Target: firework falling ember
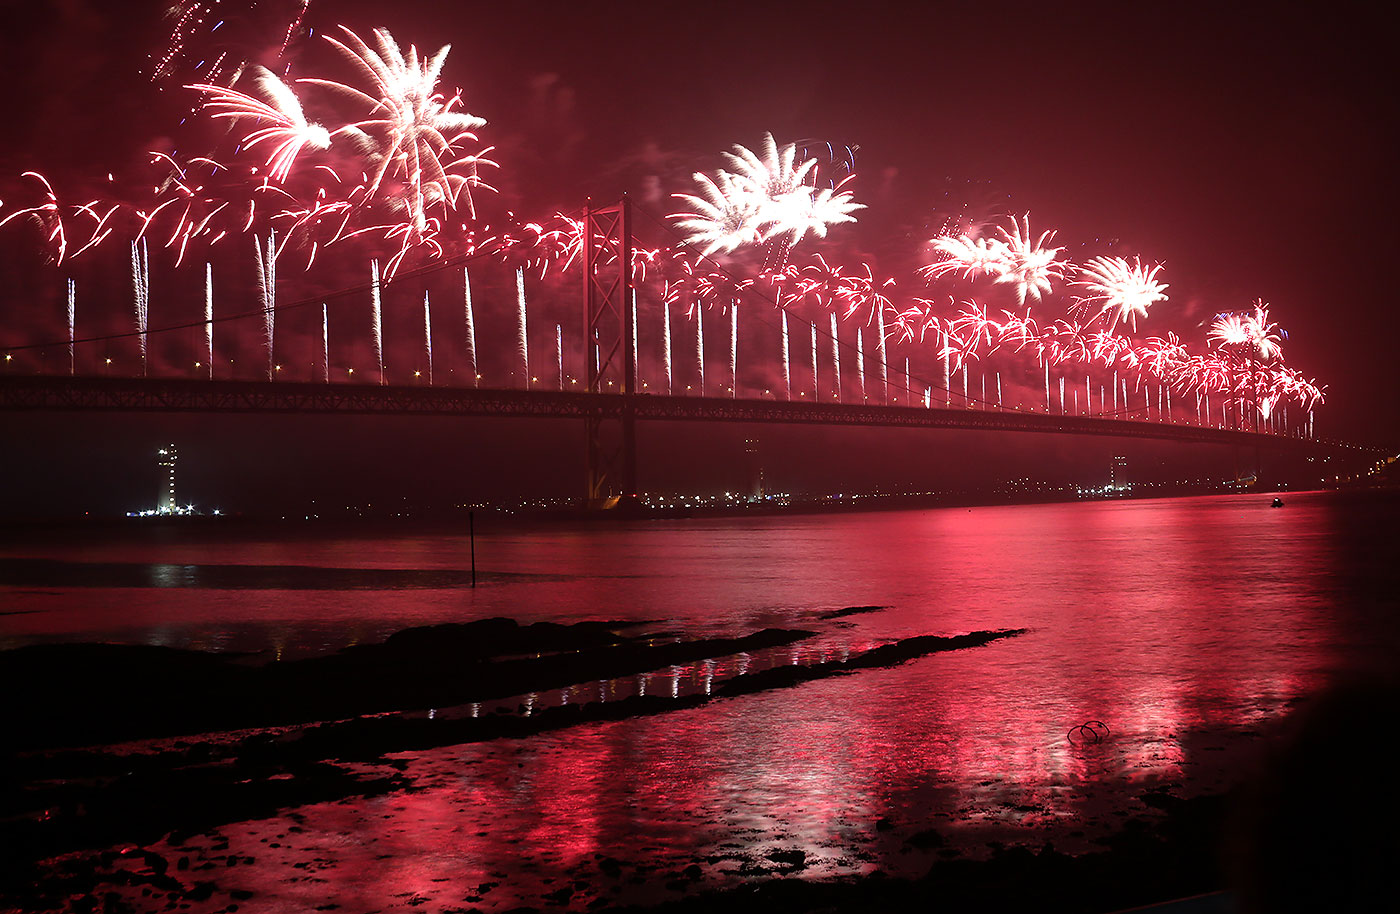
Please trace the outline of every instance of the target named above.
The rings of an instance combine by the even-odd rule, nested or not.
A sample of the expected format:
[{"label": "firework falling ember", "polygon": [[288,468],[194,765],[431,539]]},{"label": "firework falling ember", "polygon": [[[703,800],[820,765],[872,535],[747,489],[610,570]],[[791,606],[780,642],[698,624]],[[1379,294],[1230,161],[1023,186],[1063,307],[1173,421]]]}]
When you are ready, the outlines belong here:
[{"label": "firework falling ember", "polygon": [[862,329],[858,327],[857,330],[856,351],[857,359],[857,373],[860,398],[863,403],[866,399],[864,353]]},{"label": "firework falling ember", "polygon": [[705,364],[703,318],[703,308],[695,307],[696,325],[696,360],[698,375],[698,385],[699,395],[703,397],[705,393]]},{"label": "firework falling ember", "polygon": [[328,309],[327,304],[323,302],[322,309],[322,357],[323,379],[330,384],[329,349]]},{"label": "firework falling ember", "polygon": [[382,337],[381,292],[381,283],[378,259],[373,259],[371,263],[371,328],[374,353],[378,368],[379,382],[382,386],[385,382]]},{"label": "firework falling ember", "polygon": [[[634,385],[639,385],[639,348],[637,344],[638,336],[637,303],[637,291],[634,285],[631,290],[629,334],[630,338],[629,343],[632,350],[632,375]],[[630,390],[626,392],[632,393],[636,390]]]},{"label": "firework falling ember", "polygon": [[266,31],[280,33],[281,39],[277,59],[283,59],[289,46],[300,31],[311,0],[291,0],[281,3],[243,4],[246,8],[235,11],[219,4],[218,0],[176,0],[165,13],[171,28],[161,51],[154,56],[149,79],[160,87],[184,72],[192,72],[211,82],[228,73],[239,73],[247,64],[242,54],[254,41],[263,41]]},{"label": "firework falling ember", "polygon": [[149,289],[149,270],[147,250],[144,239],[131,242],[131,260],[134,294],[134,307],[136,330],[138,336],[143,376],[147,375],[147,340]]},{"label": "firework falling ember", "polygon": [[813,402],[819,402],[818,357],[818,350],[817,329],[815,323],[810,324],[811,361],[812,369],[812,388],[814,396]]},{"label": "firework falling ember", "polygon": [[833,382],[836,401],[841,399],[840,360],[838,331],[836,314],[834,312],[829,315],[830,319],[831,353],[833,369]]},{"label": "firework falling ember", "polygon": [[205,351],[207,367],[207,377],[213,380],[213,302],[212,265],[206,261],[204,308]]},{"label": "firework falling ember", "polygon": [[433,357],[431,313],[429,295],[425,290],[424,294],[423,309],[424,346],[426,360],[428,385],[433,386]]},{"label": "firework falling ember", "polygon": [[523,268],[517,267],[516,272],[516,280],[518,331],[517,346],[526,390],[530,388],[530,374],[528,344],[526,301]]},{"label": "firework falling ember", "polygon": [[257,273],[261,305],[264,317],[264,332],[267,355],[267,380],[274,380],[276,368],[274,357],[274,337],[276,306],[276,249],[274,236],[270,231],[265,250],[261,245],[259,239],[255,236],[254,241],[257,258]]},{"label": "firework falling ember", "polygon": [[1155,278],[1163,266],[1144,267],[1136,256],[1132,265],[1120,257],[1101,257],[1091,259],[1079,269],[1083,279],[1075,283],[1087,289],[1090,294],[1080,300],[1080,304],[1088,308],[1099,306],[1095,316],[1110,315],[1109,331],[1113,330],[1121,320],[1136,330],[1136,317],[1146,317],[1149,307],[1156,302],[1167,300],[1167,284],[1157,282]]},{"label": "firework falling ember", "polygon": [[464,287],[465,338],[471,385],[476,388],[479,383],[479,376],[477,365],[476,344],[471,289],[470,273],[468,268],[464,267],[463,271]]},{"label": "firework falling ember", "polygon": [[737,344],[738,322],[738,306],[735,302],[730,309],[730,361],[731,397],[737,399]]},{"label": "firework falling ember", "polygon": [[790,401],[792,392],[790,362],[790,347],[788,318],[786,310],[780,312],[781,322],[781,350],[782,372],[784,387],[785,399]]},{"label": "firework falling ember", "polygon": [[877,345],[877,354],[879,366],[879,374],[882,391],[882,403],[887,405],[889,401],[889,394],[886,353],[886,328],[883,309],[877,313],[878,330]]},{"label": "firework falling ember", "polygon": [[36,172],[28,171],[21,176],[34,179],[44,186],[44,201],[36,206],[20,209],[0,220],[0,228],[16,219],[27,217],[38,225],[44,233],[50,254],[56,264],[62,264],[67,248],[67,239],[61,212],[57,198],[48,180]]},{"label": "firework falling ember", "polygon": [[941,351],[943,374],[943,387],[945,391],[945,408],[951,408],[951,395],[952,391],[951,387],[950,364],[950,346],[947,337],[946,331],[942,331],[942,340]]},{"label": "firework falling ember", "polygon": [[670,305],[663,300],[662,304],[663,322],[663,366],[667,396],[672,395],[673,389],[672,355]]},{"label": "firework falling ember", "polygon": [[66,284],[67,296],[66,309],[68,336],[68,344],[69,372],[70,376],[75,374],[75,320],[76,288],[74,279],[68,278]]},{"label": "firework falling ember", "polygon": [[564,390],[563,344],[562,331],[562,325],[556,323],[556,362],[558,390]]}]

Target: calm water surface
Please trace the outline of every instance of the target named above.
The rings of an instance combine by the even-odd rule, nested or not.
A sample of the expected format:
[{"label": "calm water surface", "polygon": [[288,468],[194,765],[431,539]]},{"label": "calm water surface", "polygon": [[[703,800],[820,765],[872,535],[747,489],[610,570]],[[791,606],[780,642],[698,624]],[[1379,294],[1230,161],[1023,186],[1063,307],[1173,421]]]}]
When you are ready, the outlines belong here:
[{"label": "calm water surface", "polygon": [[[229,827],[230,853],[259,854],[259,897],[291,905],[325,898],[326,884],[304,881],[306,860],[319,860],[345,909],[409,905],[411,892],[437,903],[509,908],[575,881],[572,907],[602,897],[645,901],[667,895],[659,880],[610,882],[596,870],[599,855],[666,869],[702,858],[704,886],[731,885],[773,871],[766,852],[803,850],[811,877],[871,871],[916,873],[933,859],[902,844],[912,833],[930,827],[1036,839],[1054,825],[1109,828],[1123,785],[1194,782],[1220,775],[1226,734],[1248,733],[1340,675],[1388,668],[1396,654],[1400,548],[1395,495],[1299,493],[1277,510],[1261,495],[811,516],[665,521],[499,530],[478,518],[478,588],[463,587],[470,564],[464,535],[243,538],[156,530],[122,542],[3,543],[0,556],[0,645],[82,638],[226,650],[316,651],[381,637],[404,626],[505,615],[524,620],[633,619],[654,630],[735,635],[767,626],[814,629],[818,637],[791,650],[794,663],[912,635],[1027,627],[1029,633],[987,646],[654,717],[405,755],[417,790],[377,800],[303,807],[293,813],[303,831],[288,836],[284,817]],[[690,689],[734,660],[657,672],[634,687]],[[1065,734],[1090,719],[1107,722],[1113,735],[1099,746],[1078,746]],[[822,613],[864,603],[886,608],[829,622]]]}]

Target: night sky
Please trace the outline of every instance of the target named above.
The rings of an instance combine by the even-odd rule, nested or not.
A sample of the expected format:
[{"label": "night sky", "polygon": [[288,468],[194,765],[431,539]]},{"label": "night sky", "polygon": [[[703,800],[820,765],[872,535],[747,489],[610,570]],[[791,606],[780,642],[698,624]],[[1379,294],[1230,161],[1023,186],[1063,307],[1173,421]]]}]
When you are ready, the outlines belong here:
[{"label": "night sky", "polygon": [[[294,75],[315,72],[329,58],[319,35],[341,22],[363,33],[380,25],[425,50],[452,43],[442,84],[462,88],[467,110],[489,119],[481,139],[497,146],[499,196],[483,206],[543,215],[629,192],[643,209],[664,216],[694,170],[713,171],[733,143],[757,146],[763,135],[855,146],[860,224],[834,228],[826,250],[903,275],[920,260],[939,211],[957,199],[997,213],[1030,213],[1034,228],[1056,228],[1074,258],[1108,251],[1164,264],[1171,300],[1157,304],[1141,332],[1176,331],[1197,351],[1212,315],[1264,298],[1285,330],[1288,364],[1328,387],[1318,433],[1394,446],[1400,439],[1391,344],[1400,331],[1393,295],[1395,115],[1388,26],[1368,6],[1222,4],[1191,11],[1178,4],[959,4],[781,4],[371,3],[313,0],[305,23],[319,36],[294,46]],[[7,417],[10,471],[40,482],[84,478],[63,509],[112,508],[154,470],[148,453],[164,438],[179,439],[207,489],[190,498],[254,504],[286,496],[285,466],[326,486],[328,496],[398,497],[406,487],[375,468],[420,460],[456,497],[506,490],[576,491],[578,429],[329,419],[295,422],[204,417]],[[0,199],[11,199],[18,173],[36,167],[73,191],[135,168],[145,150],[194,142],[175,127],[183,100],[177,87],[158,94],[139,72],[167,34],[159,4],[66,1],[10,8],[0,65],[11,92],[0,153]],[[775,451],[829,445],[831,479],[894,484],[915,473],[954,472],[949,452],[1023,455],[987,471],[1071,476],[1078,461],[1099,461],[1099,452],[1035,439],[998,443],[962,436],[771,432]],[[687,442],[744,436],[656,430],[649,445],[672,472],[652,481],[677,487],[714,484],[729,443],[701,456]],[[0,263],[18,273],[20,235],[0,228]],[[236,0],[230,26],[256,36],[259,19]],[[22,313],[21,293],[12,283],[0,293],[0,315]],[[11,495],[7,512],[33,512],[35,499]],[[281,41],[275,31],[247,55],[258,60]]]}]

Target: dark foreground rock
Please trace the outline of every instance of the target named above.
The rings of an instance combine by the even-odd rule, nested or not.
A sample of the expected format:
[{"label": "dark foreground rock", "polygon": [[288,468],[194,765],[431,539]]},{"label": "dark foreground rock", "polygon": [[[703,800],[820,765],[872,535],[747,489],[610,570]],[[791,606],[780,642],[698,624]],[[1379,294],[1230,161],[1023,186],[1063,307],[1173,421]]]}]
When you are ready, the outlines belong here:
[{"label": "dark foreground rock", "polygon": [[0,653],[0,694],[27,696],[0,712],[9,750],[27,751],[234,729],[298,724],[387,711],[451,706],[653,670],[669,665],[792,643],[812,635],[806,631],[766,630],[738,638],[686,640],[621,635],[622,622],[544,623],[522,626],[509,619],[490,619],[464,624],[439,625],[400,631],[381,644],[355,646],[327,656],[272,663],[250,663],[248,657],[143,646],[95,644],[34,645]]},{"label": "dark foreground rock", "polygon": [[[199,834],[232,822],[266,817],[285,807],[377,795],[407,787],[378,764],[373,775],[357,775],[347,761],[379,759],[389,753],[507,737],[524,737],[585,723],[667,713],[731,697],[902,662],[939,651],[970,648],[1022,633],[1018,630],[909,638],[850,656],[846,660],[761,670],[724,679],[709,695],[645,696],[552,707],[524,714],[505,708],[476,717],[368,713],[383,707],[384,698],[357,704],[367,691],[353,680],[390,671],[416,682],[394,692],[396,703],[412,701],[439,707],[479,694],[510,694],[648,671],[687,659],[710,658],[792,643],[809,633],[768,630],[737,638],[688,641],[625,639],[596,624],[579,632],[578,650],[561,650],[573,642],[564,626],[519,628],[500,619],[473,626],[450,626],[403,633],[378,646],[290,665],[296,673],[241,670],[231,663],[208,664],[178,652],[167,654],[68,651],[70,656],[151,660],[161,674],[187,677],[172,690],[207,695],[212,687],[198,673],[209,671],[220,688],[250,672],[273,676],[255,688],[281,688],[298,721],[317,709],[334,709],[329,722],[292,728],[229,733],[153,746],[10,752],[3,759],[0,845],[13,849],[0,882],[0,898],[53,890],[54,878],[65,892],[75,877],[66,867],[60,879],[47,860],[120,844],[147,845],[168,834]],[[131,735],[173,720],[153,703],[136,704],[101,732]],[[226,706],[215,705],[207,718],[196,705],[184,729],[202,733],[229,719],[248,720]],[[69,742],[90,743],[96,739],[70,720]],[[7,667],[11,674],[35,661],[31,655]],[[27,732],[31,747],[45,731],[35,726]],[[538,657],[509,656],[532,647],[541,649]],[[467,686],[447,676],[456,663]],[[800,870],[800,861],[785,861],[787,868]]]}]

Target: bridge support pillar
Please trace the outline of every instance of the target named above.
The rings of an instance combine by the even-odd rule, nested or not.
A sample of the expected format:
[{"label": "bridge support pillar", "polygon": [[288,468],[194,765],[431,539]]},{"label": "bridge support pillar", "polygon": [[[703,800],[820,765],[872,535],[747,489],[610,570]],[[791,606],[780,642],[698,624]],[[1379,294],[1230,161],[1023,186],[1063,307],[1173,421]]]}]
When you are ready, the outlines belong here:
[{"label": "bridge support pillar", "polygon": [[625,196],[617,205],[599,209],[586,205],[583,222],[582,255],[585,289],[585,324],[587,392],[618,395],[620,409],[613,415],[585,419],[586,504],[591,508],[636,507],[637,502],[635,412],[637,351],[632,274],[633,251],[630,203]]}]

